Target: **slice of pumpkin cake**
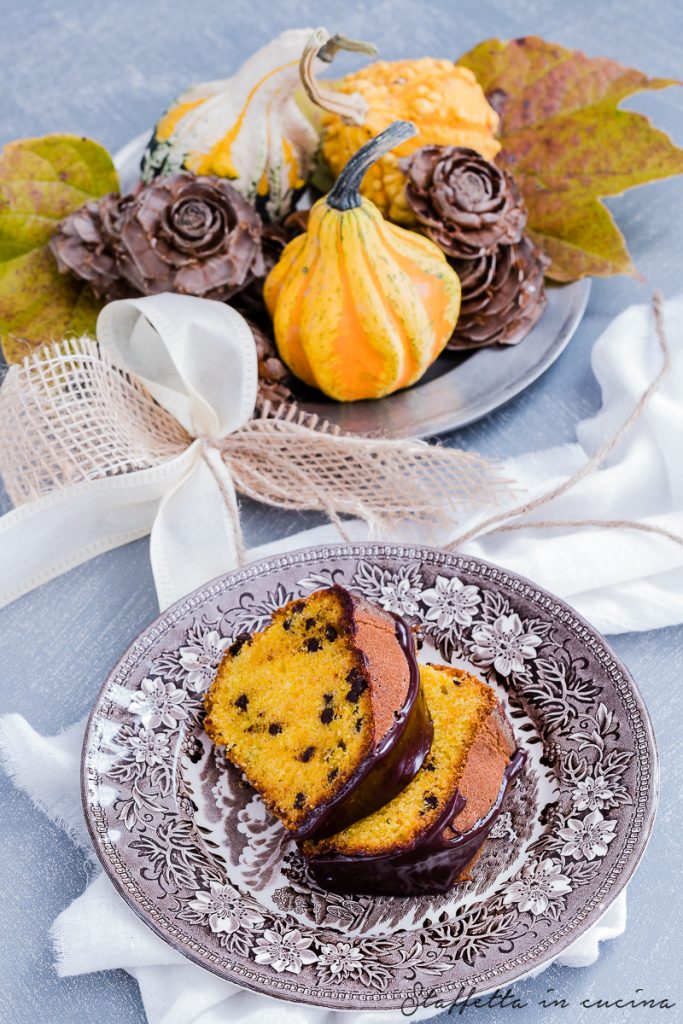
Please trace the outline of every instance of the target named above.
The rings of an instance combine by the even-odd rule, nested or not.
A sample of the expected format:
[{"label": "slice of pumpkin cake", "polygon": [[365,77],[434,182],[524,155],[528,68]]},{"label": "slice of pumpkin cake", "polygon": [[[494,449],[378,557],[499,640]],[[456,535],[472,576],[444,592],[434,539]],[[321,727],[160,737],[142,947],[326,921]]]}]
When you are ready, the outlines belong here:
[{"label": "slice of pumpkin cake", "polygon": [[524,756],[517,751],[513,733],[493,690],[471,674],[448,666],[420,665],[422,684],[433,721],[434,735],[431,750],[417,775],[398,795],[370,815],[325,838],[307,840],[301,845],[313,876],[321,886],[340,892],[407,895],[443,892],[465,876],[468,867],[477,856],[500,810],[509,785],[523,764]]},{"label": "slice of pumpkin cake", "polygon": [[340,827],[368,814],[397,793],[414,777],[429,750],[433,727],[422,692],[411,631],[404,621],[337,585],[292,602],[274,613],[271,625],[258,633],[239,637],[230,647],[205,698],[205,729],[214,742],[224,746],[227,759],[240,768],[274,815],[301,838]]}]

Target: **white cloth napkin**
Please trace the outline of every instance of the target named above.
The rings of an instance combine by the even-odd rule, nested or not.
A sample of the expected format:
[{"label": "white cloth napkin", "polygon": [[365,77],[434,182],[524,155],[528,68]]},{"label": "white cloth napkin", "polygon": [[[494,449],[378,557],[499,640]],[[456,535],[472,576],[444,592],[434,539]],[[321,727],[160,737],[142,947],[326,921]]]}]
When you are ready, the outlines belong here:
[{"label": "white cloth napkin", "polygon": [[[683,547],[656,535],[628,529],[581,528],[502,533],[466,543],[464,551],[511,568],[564,598],[605,634],[655,629],[683,622]],[[683,295],[664,304],[664,322],[671,350],[671,368],[667,377],[603,468],[591,474],[569,492],[530,516],[537,519],[627,519],[661,527],[683,537]],[[622,425],[662,366],[662,357],[655,340],[652,311],[646,306],[632,306],[616,318],[598,339],[592,350],[592,367],[602,391],[602,407],[597,415],[577,424],[577,443],[525,455],[505,462],[506,473],[525,489],[524,499],[531,499],[571,474]]]},{"label": "white cloth napkin", "polygon": [[[605,633],[649,629],[683,622],[683,548],[664,538],[632,530],[587,528],[505,533],[468,542],[462,550],[505,565],[565,598]],[[150,1024],[223,1024],[226,1019],[244,1024],[269,1020],[270,1024],[338,1024],[338,1013],[294,1006],[241,990],[188,963],[139,922],[114,891],[107,878],[100,874],[83,894],[55,922],[53,933],[58,970],[63,976],[122,966],[138,980]],[[673,351],[673,370],[606,466],[537,514],[539,518],[625,518],[658,525],[683,535],[683,332],[683,297],[665,305],[666,326]],[[510,459],[504,467],[529,500],[577,469],[625,419],[659,369],[661,356],[654,340],[651,312],[647,307],[632,307],[615,320],[593,347],[592,365],[602,389],[603,407],[596,417],[578,424],[578,443]],[[88,853],[79,797],[79,753],[83,722],[55,738],[40,738],[20,716],[7,716],[0,721],[0,754],[17,784]],[[564,954],[560,961],[577,967],[594,961],[600,940],[620,934],[625,926],[625,899],[621,899],[592,931]],[[321,527],[249,552],[254,557],[337,538],[333,527]],[[401,1019],[399,1014],[344,1014],[344,1023]],[[181,560],[173,569],[181,580],[194,551],[192,544],[178,552]],[[365,527],[351,523],[353,537],[365,537]],[[100,681],[93,679],[93,696]]]}]

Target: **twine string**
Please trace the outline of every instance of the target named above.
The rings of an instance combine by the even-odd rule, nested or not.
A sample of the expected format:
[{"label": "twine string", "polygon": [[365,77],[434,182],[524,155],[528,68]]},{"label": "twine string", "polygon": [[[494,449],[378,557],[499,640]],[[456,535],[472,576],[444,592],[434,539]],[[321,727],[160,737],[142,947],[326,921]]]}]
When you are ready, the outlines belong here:
[{"label": "twine string", "polygon": [[204,437],[199,439],[202,459],[209,470],[216,484],[228,514],[230,529],[238,566],[243,566],[246,562],[246,547],[240,520],[239,511],[235,497],[227,488],[224,480],[216,470],[209,455],[209,449],[213,448],[220,452],[220,444],[213,438]]},{"label": "twine string", "polygon": [[535,520],[528,522],[506,524],[498,528],[500,532],[534,528],[547,529],[592,527],[606,529],[630,529],[662,536],[683,547],[683,537],[662,527],[633,520],[619,519],[582,519],[578,520],[568,519],[558,519],[556,520]]},{"label": "twine string", "polygon": [[673,532],[658,526],[627,519],[615,519],[605,520],[588,518],[572,520],[541,520],[525,519],[520,522],[510,522],[521,516],[525,516],[548,504],[574,487],[598,468],[618,445],[631,427],[637,420],[661,385],[670,370],[671,360],[670,348],[665,330],[663,312],[663,297],[660,291],[654,291],[652,302],[656,336],[662,357],[661,369],[645,390],[629,415],[621,425],[576,472],[538,497],[509,510],[492,515],[444,546],[449,550],[459,550],[468,540],[488,536],[495,533],[526,529],[581,528],[587,527],[631,529],[658,535],[683,547],[683,537]]}]

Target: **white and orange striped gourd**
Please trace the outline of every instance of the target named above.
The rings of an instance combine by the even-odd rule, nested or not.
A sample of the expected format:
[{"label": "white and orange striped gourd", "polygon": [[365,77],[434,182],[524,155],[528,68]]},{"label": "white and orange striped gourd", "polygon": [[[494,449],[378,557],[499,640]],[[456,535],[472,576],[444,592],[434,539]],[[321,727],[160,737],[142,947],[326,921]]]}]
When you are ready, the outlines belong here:
[{"label": "white and orange striped gourd", "polygon": [[319,142],[318,109],[307,100],[301,86],[300,64],[306,55],[313,66],[323,68],[340,48],[370,53],[377,52],[373,46],[336,36],[330,38],[325,29],[292,29],[284,32],[250,57],[232,78],[192,86],[181,95],[157,123],[142,160],[142,178],[146,183],[157,176],[185,169],[197,174],[224,177],[249,201],[254,202],[262,213],[271,220],[277,220],[289,213],[299,192],[307,180]]}]

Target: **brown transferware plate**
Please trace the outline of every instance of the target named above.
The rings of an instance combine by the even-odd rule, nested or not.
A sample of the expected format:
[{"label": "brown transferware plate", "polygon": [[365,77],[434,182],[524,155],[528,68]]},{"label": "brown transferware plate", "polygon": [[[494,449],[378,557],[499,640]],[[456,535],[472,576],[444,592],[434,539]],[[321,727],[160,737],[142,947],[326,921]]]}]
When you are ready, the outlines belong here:
[{"label": "brown transferware plate", "polygon": [[[171,607],[139,636],[107,679],[92,712],[84,744],[82,786],[85,815],[99,858],[121,895],[153,930],[190,959],[229,981],[274,996],[336,1009],[399,1009],[418,981],[441,998],[504,987],[555,958],[602,916],[631,876],[648,842],[657,802],[658,765],[651,723],[633,680],[602,637],[564,603],[520,577],[479,560],[428,548],[380,544],[321,546],[264,560],[216,579]],[[202,698],[224,650],[239,633],[264,627],[276,607],[336,581],[423,627],[424,643],[418,658],[469,668],[493,685],[506,708],[528,760],[470,880],[435,898],[341,897],[312,885],[295,844],[236,771],[228,768],[201,728]]]}]

